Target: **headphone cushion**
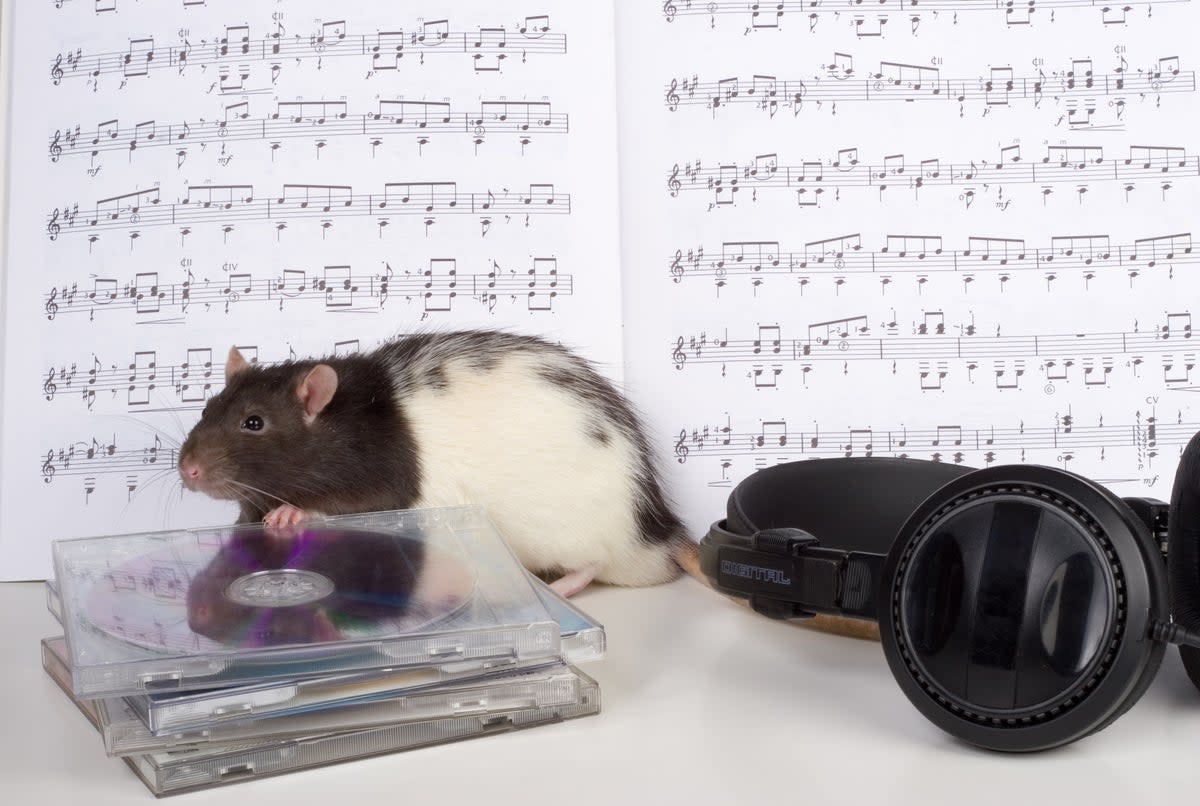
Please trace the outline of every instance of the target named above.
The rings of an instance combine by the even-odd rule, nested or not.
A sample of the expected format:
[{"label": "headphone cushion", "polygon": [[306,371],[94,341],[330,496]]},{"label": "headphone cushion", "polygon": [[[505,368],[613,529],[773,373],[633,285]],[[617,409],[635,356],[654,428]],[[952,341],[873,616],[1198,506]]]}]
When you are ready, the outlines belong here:
[{"label": "headphone cushion", "polygon": [[1180,646],[1180,653],[1185,669],[1189,677],[1195,686],[1200,690],[1200,649]]},{"label": "headphone cushion", "polygon": [[[1190,440],[1183,453],[1176,474],[1170,505],[1168,547],[1168,567],[1174,620],[1194,630],[1200,623],[1200,433]],[[1190,678],[1200,689],[1200,651],[1181,647],[1181,656]]]}]

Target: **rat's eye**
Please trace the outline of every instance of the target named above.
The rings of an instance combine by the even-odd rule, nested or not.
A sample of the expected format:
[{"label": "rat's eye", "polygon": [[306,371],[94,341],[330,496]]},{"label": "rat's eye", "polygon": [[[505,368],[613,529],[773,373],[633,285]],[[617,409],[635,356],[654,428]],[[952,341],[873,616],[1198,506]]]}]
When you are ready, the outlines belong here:
[{"label": "rat's eye", "polygon": [[265,424],[263,418],[258,415],[250,415],[243,421],[241,428],[252,431],[261,431]]}]

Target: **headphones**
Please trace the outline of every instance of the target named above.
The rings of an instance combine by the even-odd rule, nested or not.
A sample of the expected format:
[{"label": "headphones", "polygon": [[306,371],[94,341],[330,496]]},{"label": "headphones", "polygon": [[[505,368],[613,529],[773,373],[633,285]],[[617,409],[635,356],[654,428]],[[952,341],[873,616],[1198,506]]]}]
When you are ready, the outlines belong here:
[{"label": "headphones", "polygon": [[1098,484],[1073,473],[1049,467],[1014,465],[976,469],[919,460],[883,458],[818,459],[784,464],[751,474],[730,493],[726,519],[715,523],[700,543],[701,570],[720,592],[747,598],[753,610],[774,618],[806,618],[820,613],[878,621],[884,653],[895,679],[916,708],[944,731],[973,744],[1002,751],[1036,751],[1064,745],[1104,728],[1131,707],[1149,687],[1169,643],[1179,644],[1189,677],[1200,689],[1200,436],[1188,443],[1176,473],[1170,506],[1155,499],[1117,497]]}]

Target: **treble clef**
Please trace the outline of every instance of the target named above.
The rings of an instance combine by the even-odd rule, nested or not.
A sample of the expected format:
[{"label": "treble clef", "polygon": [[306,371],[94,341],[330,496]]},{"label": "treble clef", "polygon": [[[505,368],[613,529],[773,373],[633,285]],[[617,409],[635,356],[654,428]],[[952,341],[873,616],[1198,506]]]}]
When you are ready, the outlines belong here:
[{"label": "treble clef", "polygon": [[47,401],[53,400],[57,390],[57,386],[53,381],[55,372],[53,368],[51,368],[43,385],[43,391]]},{"label": "treble clef", "polygon": [[63,150],[59,142],[61,137],[61,130],[57,130],[50,145],[49,150],[50,158],[52,162],[58,162]]},{"label": "treble clef", "polygon": [[666,96],[666,100],[669,110],[673,112],[677,110],[680,100],[680,98],[677,92],[678,86],[678,80],[673,78],[671,81],[670,87]]},{"label": "treble clef", "polygon": [[62,59],[62,53],[58,54],[50,72],[53,85],[59,85],[63,76],[63,71],[61,67]]},{"label": "treble clef", "polygon": [[41,469],[42,476],[45,483],[49,484],[52,480],[56,472],[53,462],[54,454],[53,450],[49,450]]},{"label": "treble clef", "polygon": [[670,271],[674,282],[677,283],[681,282],[684,271],[681,265],[682,251],[677,249],[671,264]]},{"label": "treble clef", "polygon": [[58,220],[61,214],[59,209],[57,207],[51,215],[50,220],[47,226],[47,230],[50,240],[52,241],[56,240],[61,230]]},{"label": "treble clef", "polygon": [[667,22],[673,22],[677,9],[673,1],[671,0],[665,0],[663,7],[663,12],[666,18]]},{"label": "treble clef", "polygon": [[53,320],[58,312],[58,306],[56,301],[58,292],[56,287],[52,289],[44,307],[48,320]]},{"label": "treble clef", "polygon": [[686,360],[686,355],[683,350],[684,340],[682,336],[680,336],[672,353],[672,360],[675,364],[676,368],[681,370]]},{"label": "treble clef", "polygon": [[684,444],[686,437],[686,430],[681,430],[679,438],[674,447],[674,452],[677,460],[680,464],[685,463],[690,449]]},{"label": "treble clef", "polygon": [[672,172],[668,181],[668,188],[672,197],[676,197],[680,191],[681,183],[678,178],[679,170],[678,164],[674,164]]}]

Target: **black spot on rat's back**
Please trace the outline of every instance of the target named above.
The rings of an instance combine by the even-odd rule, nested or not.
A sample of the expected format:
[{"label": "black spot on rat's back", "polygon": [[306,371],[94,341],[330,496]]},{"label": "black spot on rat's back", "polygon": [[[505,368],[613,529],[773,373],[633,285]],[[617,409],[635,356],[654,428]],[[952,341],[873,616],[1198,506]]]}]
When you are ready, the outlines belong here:
[{"label": "black spot on rat's back", "polygon": [[610,442],[610,437],[603,423],[593,422],[587,426],[587,434],[590,439],[602,446],[607,446]]}]

